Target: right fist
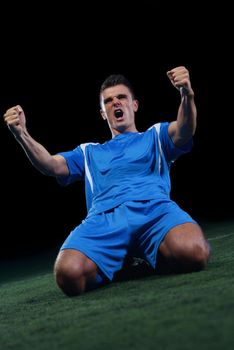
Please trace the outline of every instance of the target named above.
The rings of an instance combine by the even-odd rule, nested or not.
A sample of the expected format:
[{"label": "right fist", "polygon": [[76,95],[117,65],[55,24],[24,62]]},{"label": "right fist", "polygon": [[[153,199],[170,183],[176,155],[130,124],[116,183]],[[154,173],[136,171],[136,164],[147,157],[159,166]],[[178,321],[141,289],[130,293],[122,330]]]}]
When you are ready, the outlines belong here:
[{"label": "right fist", "polygon": [[22,131],[26,129],[26,120],[24,112],[21,106],[19,105],[12,107],[6,111],[6,112],[3,117],[6,124],[10,130],[15,136],[19,135]]}]

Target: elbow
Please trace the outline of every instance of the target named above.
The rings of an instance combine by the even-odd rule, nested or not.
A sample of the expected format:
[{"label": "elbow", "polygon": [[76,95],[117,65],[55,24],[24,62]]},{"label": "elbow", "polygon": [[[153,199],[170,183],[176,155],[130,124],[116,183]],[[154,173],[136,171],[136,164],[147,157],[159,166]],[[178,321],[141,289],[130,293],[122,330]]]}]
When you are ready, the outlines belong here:
[{"label": "elbow", "polygon": [[55,177],[59,175],[60,175],[60,171],[59,162],[55,159],[57,158],[52,157],[51,159],[50,157],[50,161],[48,161],[43,164],[39,164],[37,168],[42,174],[46,176]]},{"label": "elbow", "polygon": [[54,177],[53,176],[55,177],[56,176],[54,172],[50,169],[45,168],[43,167],[44,168],[37,167],[38,170],[42,175]]}]

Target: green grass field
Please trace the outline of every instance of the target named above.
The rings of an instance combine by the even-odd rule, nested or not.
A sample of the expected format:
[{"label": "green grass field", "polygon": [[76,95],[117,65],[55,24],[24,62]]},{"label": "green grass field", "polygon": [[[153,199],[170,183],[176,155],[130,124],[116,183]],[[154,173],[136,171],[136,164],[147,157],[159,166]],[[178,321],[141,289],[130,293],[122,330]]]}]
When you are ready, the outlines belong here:
[{"label": "green grass field", "polygon": [[36,257],[18,261],[1,262],[0,302],[0,349],[33,350],[113,349],[111,350],[123,349],[194,350],[229,350],[234,349],[234,222],[220,222],[202,225],[213,249],[208,268],[204,271],[181,275],[149,276],[137,279],[115,282],[103,288],[90,292],[78,297],[71,298],[65,297],[55,284],[53,276],[53,263],[55,256],[54,252]]}]

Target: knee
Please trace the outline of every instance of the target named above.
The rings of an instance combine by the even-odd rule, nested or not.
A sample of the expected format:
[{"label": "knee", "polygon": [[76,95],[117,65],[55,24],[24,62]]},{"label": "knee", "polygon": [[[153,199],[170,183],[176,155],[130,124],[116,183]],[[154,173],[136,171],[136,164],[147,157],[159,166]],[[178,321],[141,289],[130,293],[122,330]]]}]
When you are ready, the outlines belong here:
[{"label": "knee", "polygon": [[178,249],[175,259],[176,260],[172,259],[173,265],[173,270],[177,272],[183,272],[181,273],[200,271],[206,268],[209,259],[210,253],[210,248],[208,244],[209,243],[203,242],[205,243],[197,242]]},{"label": "knee", "polygon": [[76,266],[65,264],[59,263],[55,263],[54,272],[55,279],[58,286],[67,296],[76,296],[81,294],[85,291],[86,281],[85,275],[83,270],[80,266]]},{"label": "knee", "polygon": [[96,279],[97,273],[97,265],[93,261],[88,258],[82,253],[78,251],[71,249],[65,249],[60,252],[55,262],[54,269],[54,274],[56,282],[59,287],[66,295],[71,296],[75,296],[79,295],[88,290],[94,287]]},{"label": "knee", "polygon": [[159,252],[160,254],[160,263],[175,272],[187,272],[198,271],[204,269],[207,265],[209,259],[210,253],[210,245],[206,240],[203,233],[200,228],[196,225],[192,224],[186,224],[175,227],[172,231],[168,233],[165,239],[160,246]]},{"label": "knee", "polygon": [[195,244],[192,248],[191,257],[192,263],[194,270],[201,270],[205,268],[207,266],[211,251],[210,246],[208,242],[204,241],[203,243],[199,243]]}]

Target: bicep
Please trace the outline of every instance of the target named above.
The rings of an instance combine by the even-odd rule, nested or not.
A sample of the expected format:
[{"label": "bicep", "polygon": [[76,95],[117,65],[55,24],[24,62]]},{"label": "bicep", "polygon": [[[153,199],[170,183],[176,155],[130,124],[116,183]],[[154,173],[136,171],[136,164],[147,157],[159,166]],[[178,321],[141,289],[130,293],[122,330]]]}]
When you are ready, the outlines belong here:
[{"label": "bicep", "polygon": [[55,155],[53,156],[54,166],[53,164],[54,174],[56,176],[68,176],[69,174],[69,169],[67,163],[65,159],[62,155]]},{"label": "bicep", "polygon": [[168,133],[172,141],[176,147],[181,147],[187,143],[191,138],[192,135],[191,134],[187,132],[186,128],[179,128],[178,123],[177,121],[174,121],[170,123],[168,129]]},{"label": "bicep", "polygon": [[178,132],[177,123],[178,122],[174,121],[170,123],[168,127],[168,134],[173,142],[175,145],[176,143],[176,139]]},{"label": "bicep", "polygon": [[178,128],[176,120],[175,122],[168,123],[168,127],[166,122],[162,127],[161,125],[160,134],[160,139],[163,151],[164,154],[166,159],[169,163],[173,161],[179,157],[181,155],[190,151],[193,144],[192,138],[190,138],[187,142],[182,138],[178,135]]}]

